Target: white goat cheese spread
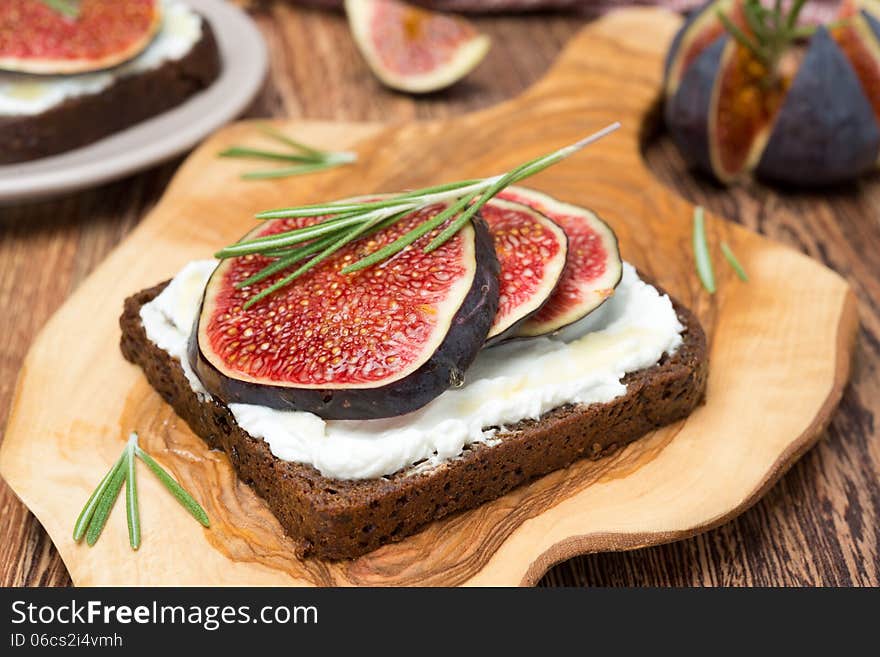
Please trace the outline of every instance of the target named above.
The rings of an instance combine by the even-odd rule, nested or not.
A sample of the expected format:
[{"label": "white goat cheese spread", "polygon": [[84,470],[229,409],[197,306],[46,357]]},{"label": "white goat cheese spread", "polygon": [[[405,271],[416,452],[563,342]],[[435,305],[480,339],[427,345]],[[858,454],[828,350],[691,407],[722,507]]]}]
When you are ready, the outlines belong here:
[{"label": "white goat cheese spread", "polygon": [[163,24],[155,38],[141,54],[120,66],[107,70],[81,74],[50,76],[0,72],[0,115],[37,115],[49,110],[71,98],[100,93],[108,88],[118,79],[156,69],[165,63],[183,58],[202,37],[202,18],[181,0],[163,0]]},{"label": "white goat cheese spread", "polygon": [[[579,333],[567,330],[563,337],[544,337],[508,342],[482,351],[466,373],[464,386],[447,390],[420,410],[395,418],[368,420],[324,420],[313,413],[277,410],[250,404],[229,404],[238,425],[251,436],[265,440],[275,457],[314,466],[325,477],[340,479],[368,479],[389,475],[419,463],[418,471],[458,457],[466,444],[498,442],[498,429],[537,417],[562,405],[608,402],[625,393],[624,374],[652,366],[681,345],[683,328],[669,298],[641,280],[633,267],[625,262],[622,279],[614,295],[602,305],[602,313]],[[203,396],[209,396],[187,361],[187,344],[196,319],[204,286],[216,265],[214,260],[190,262],[153,301],[143,306],[140,314],[149,339],[179,361],[194,391]]]}]

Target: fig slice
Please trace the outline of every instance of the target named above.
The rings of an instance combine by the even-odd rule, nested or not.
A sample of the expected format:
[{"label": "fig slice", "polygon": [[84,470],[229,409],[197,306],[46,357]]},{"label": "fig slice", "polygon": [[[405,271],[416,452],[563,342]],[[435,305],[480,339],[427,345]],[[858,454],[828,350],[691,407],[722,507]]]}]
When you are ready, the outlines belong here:
[{"label": "fig slice", "polygon": [[729,37],[720,37],[697,57],[683,74],[681,81],[672,97],[667,99],[664,110],[666,126],[683,157],[688,163],[701,171],[710,175],[714,175],[709,143],[710,139],[709,132],[710,114],[716,77],[721,65],[722,57],[729,42]]},{"label": "fig slice", "polygon": [[[423,248],[443,227],[426,235],[384,263],[343,276],[341,268],[386,245],[447,207],[439,204],[411,214],[385,230],[342,248],[298,279],[246,310],[241,307],[247,299],[285,275],[286,271],[246,287],[237,286],[272,261],[269,257],[253,256],[223,260],[209,279],[189,347],[189,361],[208,391],[226,403],[246,403],[314,413],[325,419],[370,419],[402,415],[422,407],[451,386],[461,385],[465,372],[484,343],[498,306],[498,263],[487,226],[479,217],[434,252],[423,254]],[[260,225],[249,236],[263,236],[316,223],[320,218],[276,219]]]},{"label": "fig slice", "polygon": [[487,347],[516,335],[523,322],[540,310],[550,297],[562,277],[567,255],[568,240],[564,231],[550,219],[526,205],[495,198],[481,209],[481,214],[486,221],[493,238],[495,250],[500,264],[499,287],[499,308],[487,338]]},{"label": "fig slice", "polygon": [[851,179],[872,169],[880,152],[880,134],[874,112],[849,61],[824,27],[819,27],[811,39],[807,51],[773,127],[772,133],[756,169],[756,174],[762,178],[793,185],[828,185]]},{"label": "fig slice", "polygon": [[563,229],[568,239],[568,247],[563,275],[550,297],[537,313],[526,320],[518,331],[519,337],[531,337],[564,331],[571,334],[579,332],[591,313],[597,310],[614,292],[622,277],[622,263],[615,234],[609,226],[590,210],[557,200],[548,195],[524,187],[510,187],[499,195],[503,199],[525,204],[546,216]]},{"label": "fig slice", "polygon": [[[790,77],[780,76],[776,82],[768,84],[768,70],[754,55],[751,51],[728,37],[721,57],[710,104],[708,129],[709,149],[712,172],[719,180],[726,183],[754,168],[762,154],[770,134],[771,128],[788,89]],[[787,61],[793,60],[796,54],[792,52]],[[786,69],[797,68],[789,64]]]},{"label": "fig slice", "polygon": [[381,82],[394,89],[414,93],[428,93],[448,87],[467,75],[482,61],[490,47],[490,39],[476,30],[471,23],[461,17],[433,12],[394,0],[346,0],[345,6],[351,30],[357,45],[368,65]]},{"label": "fig slice", "polygon": [[53,9],[46,3],[33,0],[3,0],[0,4],[0,70],[36,74],[76,74],[106,69],[120,64],[138,55],[148,46],[162,24],[162,0],[80,0],[78,15],[71,17]]}]

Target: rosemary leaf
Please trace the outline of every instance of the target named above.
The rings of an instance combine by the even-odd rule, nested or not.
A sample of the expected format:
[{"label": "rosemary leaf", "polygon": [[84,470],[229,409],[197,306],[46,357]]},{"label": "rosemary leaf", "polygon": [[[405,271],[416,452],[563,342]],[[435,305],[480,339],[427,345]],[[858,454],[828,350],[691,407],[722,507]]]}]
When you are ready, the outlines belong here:
[{"label": "rosemary leaf", "polygon": [[770,66],[770,59],[758,42],[749,37],[732,22],[726,14],[719,10],[716,12],[719,19],[725,28],[732,37],[744,47],[748,49],[765,65]]},{"label": "rosemary leaf", "polygon": [[124,452],[121,459],[122,461],[121,465],[114,473],[107,487],[97,505],[86,533],[86,539],[87,543],[90,547],[94,545],[101,534],[114,504],[126,479],[128,467],[127,460],[127,453]]},{"label": "rosemary leaf", "polygon": [[329,215],[347,212],[359,212],[408,204],[412,205],[415,199],[450,192],[460,192],[452,195],[456,198],[465,192],[461,190],[480,185],[485,180],[470,180],[457,183],[450,183],[408,192],[372,201],[363,202],[347,200],[329,203],[277,209],[258,213],[255,218],[262,219],[303,217],[310,217],[320,215]]},{"label": "rosemary leaf", "polygon": [[96,508],[103,496],[117,470],[123,467],[124,455],[123,453],[106,474],[89,498],[76,521],[73,532],[73,538],[75,542],[79,542],[85,534]]},{"label": "rosemary leaf", "polygon": [[730,265],[734,270],[739,278],[744,282],[748,282],[748,277],[744,269],[727,243],[722,241],[720,246],[723,254]]},{"label": "rosemary leaf", "polygon": [[465,210],[423,249],[423,253],[429,253],[435,250],[441,246],[454,236],[466,223],[468,223],[480,208],[491,199],[494,194],[490,195],[484,192],[483,196]]},{"label": "rosemary leaf", "polygon": [[705,231],[705,226],[704,211],[701,206],[697,206],[694,211],[693,220],[693,247],[697,272],[703,286],[710,294],[714,294],[716,290],[715,280],[713,268]]},{"label": "rosemary leaf", "polygon": [[141,542],[141,535],[136,478],[136,468],[135,449],[137,445],[137,433],[132,432],[126,448],[125,457],[127,467],[126,486],[126,510],[129,540],[132,549],[137,550]]},{"label": "rosemary leaf", "polygon": [[335,234],[313,242],[305,246],[289,250],[277,260],[250,277],[236,284],[235,287],[239,289],[255,284],[285,269],[333,244],[338,239]]},{"label": "rosemary leaf", "polygon": [[763,21],[762,14],[763,8],[759,3],[750,1],[743,4],[743,12],[750,29],[759,42],[766,40],[769,36]]},{"label": "rosemary leaf", "polygon": [[142,450],[139,446],[135,446],[135,453],[153,472],[171,493],[193,517],[205,527],[209,527],[210,523],[209,519],[205,511],[191,495],[185,490],[148,454]]},{"label": "rosemary leaf", "polygon": [[67,18],[74,19],[78,17],[80,9],[79,0],[40,0],[47,6],[54,11],[61,14]]},{"label": "rosemary leaf", "polygon": [[307,164],[270,170],[250,172],[242,174],[241,178],[245,180],[257,180],[274,179],[318,172],[339,166],[342,163],[336,162],[322,161],[320,162]]},{"label": "rosemary leaf", "polygon": [[385,218],[378,216],[356,228],[349,233],[335,241],[320,253],[287,276],[268,287],[246,301],[242,306],[245,310],[280,289],[288,285],[344,246],[358,238],[365,232],[385,219],[391,219],[398,220],[410,212],[407,210],[391,217]]},{"label": "rosemary leaf", "polygon": [[466,196],[436,215],[400,237],[393,242],[350,265],[343,268],[340,273],[347,274],[352,273],[368,267],[391,257],[413,243],[421,237],[438,227],[465,207],[476,197],[476,192]]},{"label": "rosemary leaf", "polygon": [[219,157],[234,158],[251,158],[304,163],[322,163],[322,159],[309,156],[291,154],[234,146],[222,151],[218,155]]},{"label": "rosemary leaf", "polygon": [[219,259],[261,253],[267,250],[291,246],[305,242],[337,232],[346,227],[359,225],[365,220],[359,215],[351,215],[343,220],[322,222],[305,228],[287,232],[243,241],[220,250],[214,255]]},{"label": "rosemary leaf", "polygon": [[314,159],[321,159],[326,153],[297,141],[280,132],[269,125],[264,124],[259,127],[260,131],[271,138],[277,141],[300,151]]},{"label": "rosemary leaf", "polygon": [[261,126],[260,131],[294,150],[290,153],[286,153],[242,146],[233,146],[219,153],[219,157],[252,158],[299,163],[295,166],[244,173],[241,177],[246,180],[260,180],[280,178],[317,172],[354,162],[357,158],[356,153],[344,152],[322,151],[296,141],[268,126]]},{"label": "rosemary leaf", "polygon": [[806,1],[807,0],[794,0],[790,8],[790,10],[786,20],[786,26],[788,30],[792,30],[796,25],[800,13]]}]

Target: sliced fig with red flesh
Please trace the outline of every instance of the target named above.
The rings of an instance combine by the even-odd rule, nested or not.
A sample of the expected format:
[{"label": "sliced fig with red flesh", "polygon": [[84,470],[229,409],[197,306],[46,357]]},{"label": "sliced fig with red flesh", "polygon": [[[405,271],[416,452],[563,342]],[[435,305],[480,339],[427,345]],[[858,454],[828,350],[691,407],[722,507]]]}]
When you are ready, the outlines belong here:
[{"label": "sliced fig with red flesh", "polygon": [[[461,384],[465,372],[484,343],[498,306],[498,265],[489,231],[480,217],[435,251],[425,255],[422,248],[442,227],[425,236],[384,263],[350,274],[341,274],[342,267],[387,244],[445,208],[439,204],[405,218],[386,230],[344,247],[286,287],[244,310],[245,301],[284,275],[278,274],[252,286],[240,288],[236,286],[272,261],[268,257],[254,256],[224,260],[209,279],[189,349],[191,364],[208,391],[226,403],[247,403],[314,413],[326,419],[369,419],[402,415],[422,407],[450,387]],[[267,235],[315,223],[318,219],[278,219],[264,224],[250,236]]]},{"label": "sliced fig with red flesh", "polygon": [[499,288],[499,308],[487,338],[487,346],[498,343],[516,335],[522,324],[539,311],[551,296],[562,276],[566,260],[568,242],[565,232],[550,219],[526,205],[495,198],[482,208],[481,212],[492,234],[495,249],[500,265]]},{"label": "sliced fig with red flesh", "polygon": [[590,210],[557,200],[545,194],[523,187],[511,187],[500,194],[501,198],[525,204],[544,214],[563,229],[568,239],[566,262],[562,277],[548,300],[538,312],[524,322],[517,335],[523,337],[534,337],[571,329],[572,333],[577,332],[581,324],[612,295],[622,276],[622,263],[615,234],[608,225]]},{"label": "sliced fig with red flesh", "polygon": [[872,169],[880,152],[880,130],[871,104],[863,91],[855,71],[841,50],[824,27],[819,27],[811,39],[807,51],[773,127],[772,133],[755,172],[763,178],[792,185],[828,185],[851,179]]},{"label": "sliced fig with red flesh", "polygon": [[50,7],[48,3],[31,0],[3,0],[0,4],[0,69],[31,74],[73,74],[100,70],[116,66],[140,54],[149,44],[162,24],[162,0],[79,0],[77,16],[70,17]]},{"label": "sliced fig with red flesh", "polygon": [[428,93],[450,86],[468,74],[482,61],[490,47],[490,39],[476,30],[471,23],[460,17],[432,12],[394,0],[346,0],[345,5],[350,27],[356,43],[370,68],[383,83],[394,89],[414,93]]}]

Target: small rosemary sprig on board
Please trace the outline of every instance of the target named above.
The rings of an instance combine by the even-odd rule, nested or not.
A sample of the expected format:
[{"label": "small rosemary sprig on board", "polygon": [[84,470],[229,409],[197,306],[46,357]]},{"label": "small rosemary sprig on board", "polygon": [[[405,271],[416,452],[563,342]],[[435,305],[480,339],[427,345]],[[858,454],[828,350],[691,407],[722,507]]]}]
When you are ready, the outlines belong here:
[{"label": "small rosemary sprig on board", "polygon": [[461,181],[411,191],[372,201],[341,201],[267,211],[256,215],[261,219],[326,216],[321,222],[309,226],[260,237],[246,239],[220,250],[215,256],[221,259],[259,255],[275,258],[263,270],[238,284],[239,288],[250,286],[306,260],[290,273],[248,299],[242,307],[246,309],[294,281],[343,246],[381,230],[415,212],[439,203],[450,204],[444,210],[384,247],[343,268],[342,274],[352,273],[386,260],[451,219],[448,225],[423,248],[426,253],[437,249],[456,234],[485,204],[506,187],[538,173],[578,152],[585,147],[619,128],[620,123],[615,123],[571,145],[529,161],[504,174],[486,178]]},{"label": "small rosemary sprig on board", "polygon": [[693,247],[697,272],[703,286],[710,294],[714,294],[716,290],[714,271],[705,231],[705,226],[704,209],[699,206],[695,208],[693,218]]},{"label": "small rosemary sprig on board", "polygon": [[289,177],[320,171],[355,162],[358,156],[351,152],[322,151],[292,139],[268,126],[261,126],[260,130],[267,136],[284,145],[288,150],[281,152],[241,146],[233,146],[219,153],[220,157],[266,160],[291,165],[272,169],[248,172],[241,175],[244,180],[258,180]]},{"label": "small rosemary sprig on board", "polygon": [[[705,221],[704,210],[700,205],[694,208],[692,240],[697,274],[704,288],[712,295],[716,292],[715,274],[705,229]],[[720,248],[725,258],[738,277],[744,282],[748,282],[748,276],[727,242],[721,241]]]},{"label": "small rosemary sprig on board", "polygon": [[744,282],[748,282],[749,278],[743,267],[731,249],[727,242],[722,241],[720,245],[723,254],[728,263],[734,270],[738,277]]},{"label": "small rosemary sprig on board", "polygon": [[73,538],[77,543],[85,537],[88,545],[93,547],[101,533],[124,483],[126,488],[126,511],[129,539],[132,549],[138,550],[141,540],[141,535],[136,475],[136,459],[140,458],[156,475],[174,497],[206,528],[210,525],[207,514],[194,498],[188,493],[151,457],[138,446],[138,433],[132,432],[121,456],[104,477],[89,498],[76,521],[73,532]]},{"label": "small rosemary sprig on board", "polygon": [[80,4],[79,0],[40,0],[47,6],[54,11],[68,18],[74,19],[78,17],[80,9]]}]

